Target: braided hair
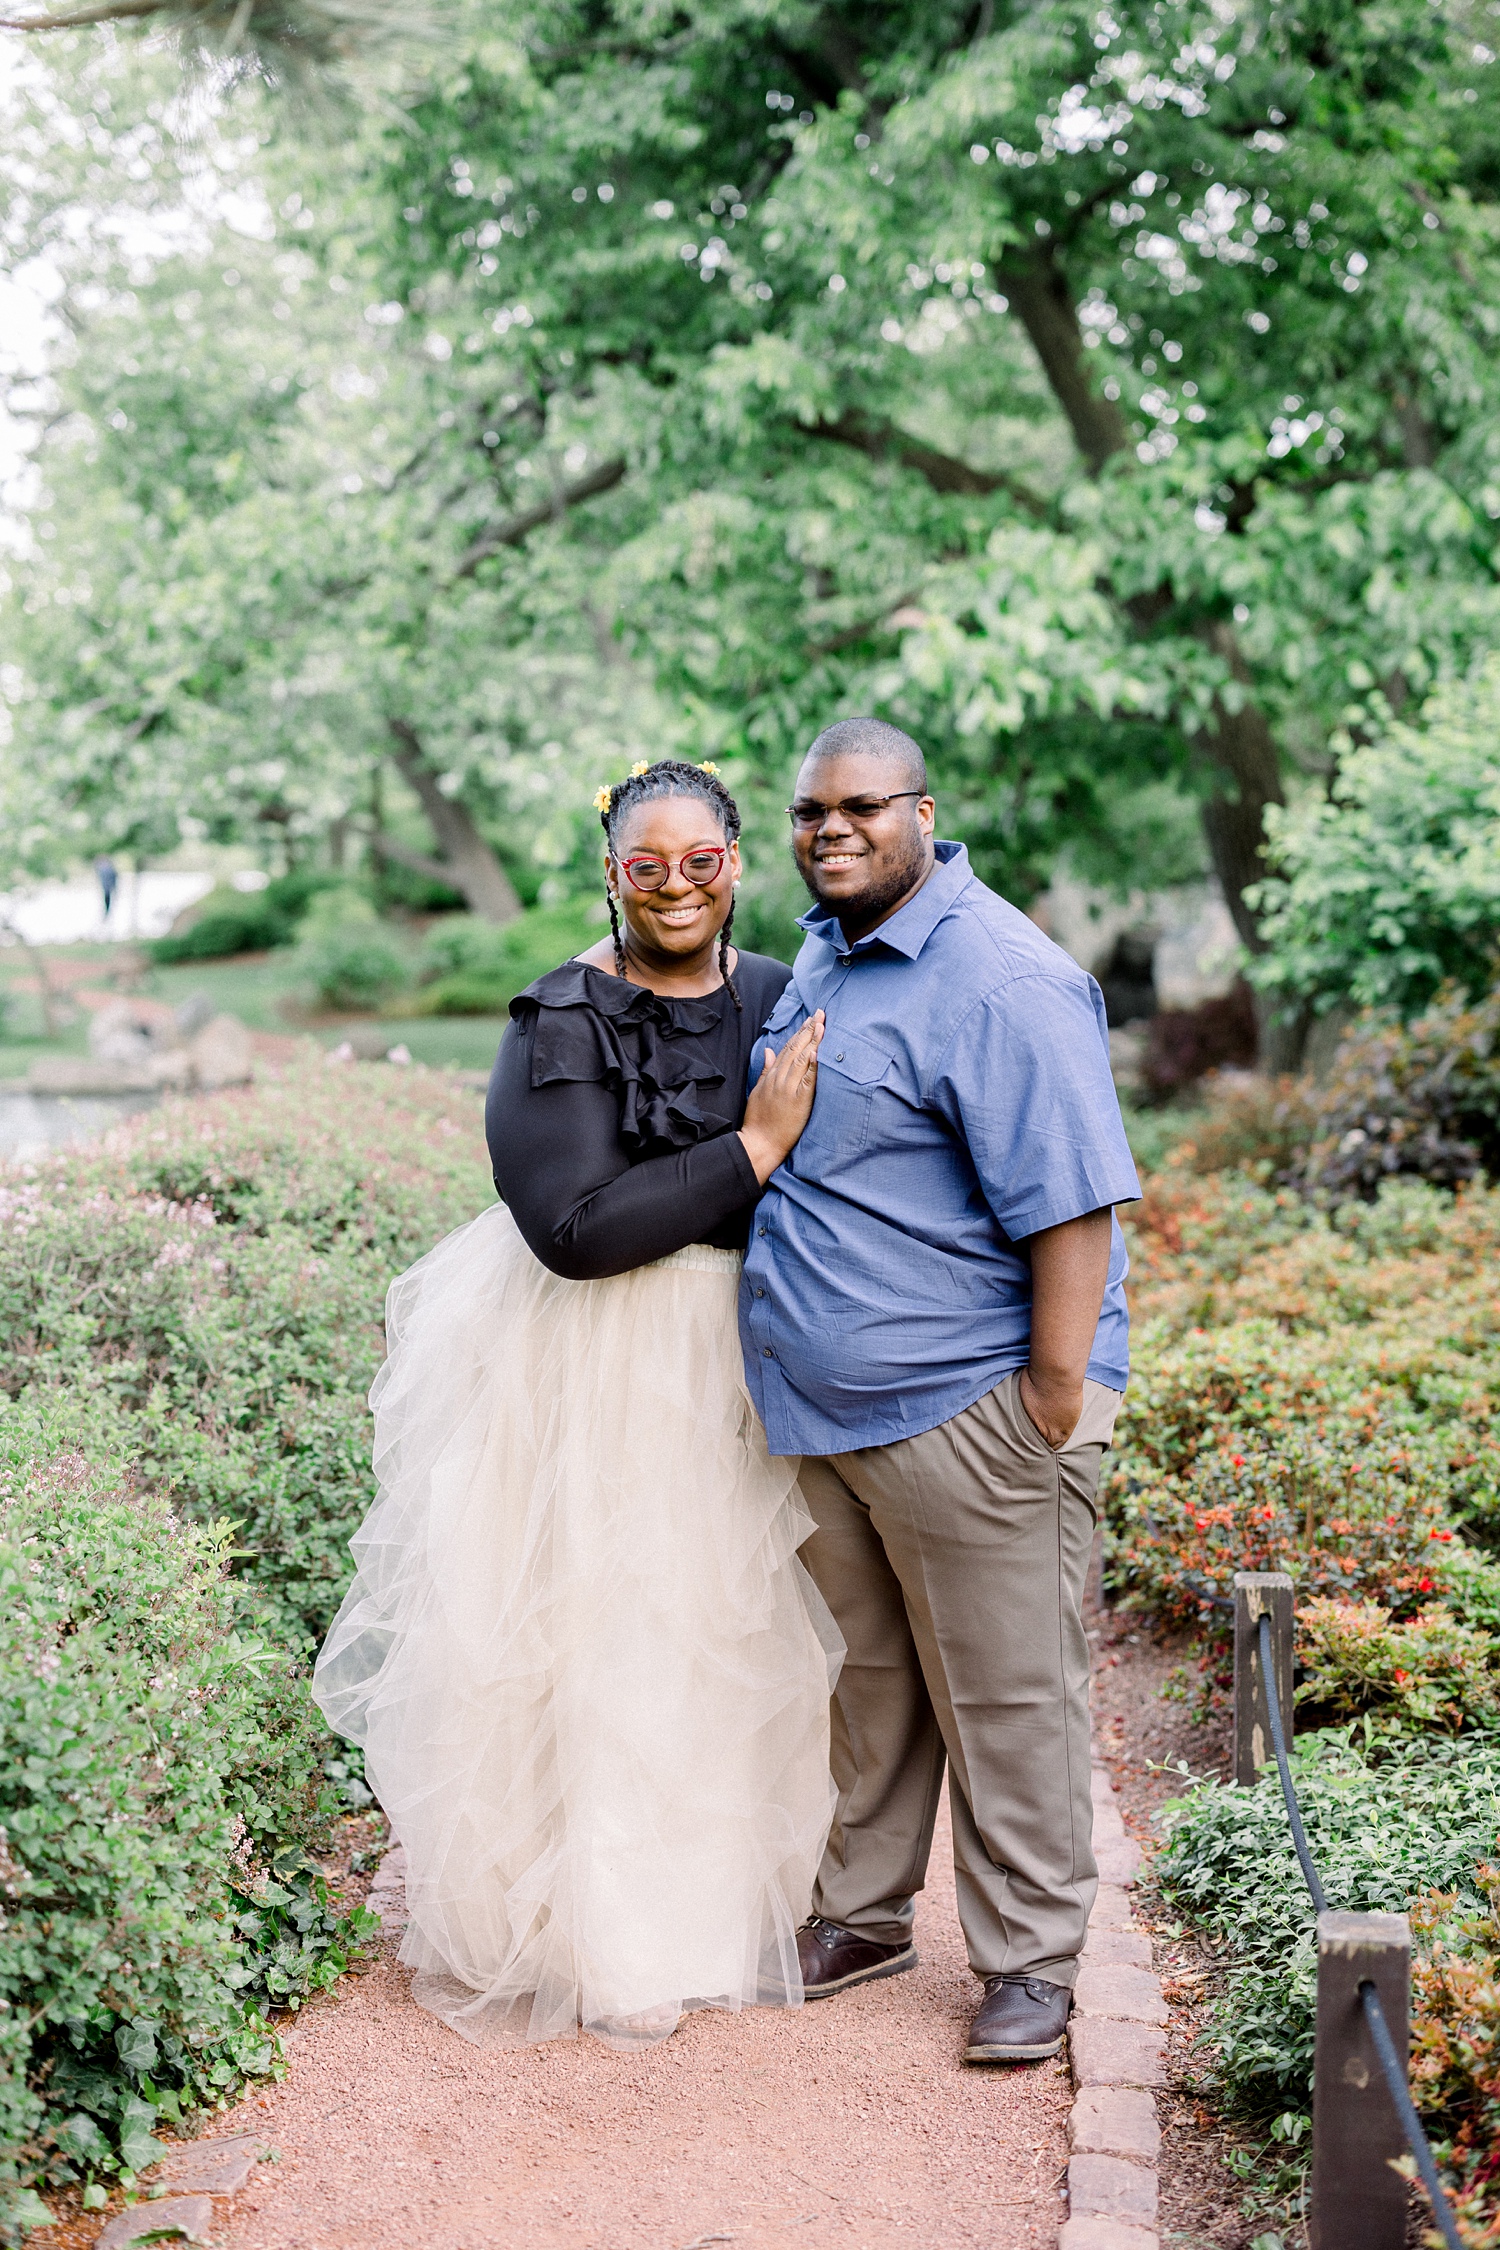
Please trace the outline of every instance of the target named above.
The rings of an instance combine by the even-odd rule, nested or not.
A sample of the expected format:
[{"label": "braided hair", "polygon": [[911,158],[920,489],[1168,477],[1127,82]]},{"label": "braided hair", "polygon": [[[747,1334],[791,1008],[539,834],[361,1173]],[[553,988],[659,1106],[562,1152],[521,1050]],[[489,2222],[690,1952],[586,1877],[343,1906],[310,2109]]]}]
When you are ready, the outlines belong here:
[{"label": "braided hair", "polygon": [[[617,857],[616,834],[621,815],[648,801],[673,796],[698,798],[712,810],[728,844],[733,844],[741,833],[741,817],[734,799],[711,766],[700,766],[675,758],[637,766],[626,780],[600,790],[595,800],[610,851]],[[719,935],[718,961],[721,977],[737,1011],[742,1011],[742,1001],[729,968],[729,942],[736,907],[732,893],[730,909]],[[615,893],[606,890],[617,972],[622,979],[626,976],[626,956]]]}]

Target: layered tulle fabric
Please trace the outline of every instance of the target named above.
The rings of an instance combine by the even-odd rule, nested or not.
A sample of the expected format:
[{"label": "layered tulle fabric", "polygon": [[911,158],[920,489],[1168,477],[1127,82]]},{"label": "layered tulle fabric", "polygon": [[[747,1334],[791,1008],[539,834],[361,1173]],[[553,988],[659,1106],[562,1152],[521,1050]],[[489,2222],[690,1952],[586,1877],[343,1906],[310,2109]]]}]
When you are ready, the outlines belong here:
[{"label": "layered tulle fabric", "polygon": [[389,1356],[372,1392],[380,1495],[353,1545],[359,1570],[318,1661],[313,1691],[333,1727],[364,1744],[368,1778],[407,1853],[410,1924],[403,1947],[420,2001],[480,2044],[543,2039],[584,2027],[616,2045],[634,2045],[669,2034],[687,2007],[801,2000],[795,1944],[832,1812],[826,1733],[838,1634],[795,1553],[811,1528],[795,1490],[796,1462],[770,1459],[743,1386],[736,1322],[737,1254],[701,1247],[606,1281],[562,1281],[539,1265],[499,1206],[448,1238],[393,1286],[388,1304]]}]

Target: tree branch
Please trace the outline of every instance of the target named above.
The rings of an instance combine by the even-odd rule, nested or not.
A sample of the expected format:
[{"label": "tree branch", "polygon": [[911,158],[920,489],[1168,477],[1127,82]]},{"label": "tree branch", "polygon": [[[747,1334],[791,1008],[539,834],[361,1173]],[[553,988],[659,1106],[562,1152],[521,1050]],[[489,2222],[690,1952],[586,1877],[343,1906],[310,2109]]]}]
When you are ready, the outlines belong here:
[{"label": "tree branch", "polygon": [[462,797],[446,795],[415,728],[405,718],[390,718],[386,725],[394,745],[391,757],[420,804],[446,859],[436,872],[464,896],[472,912],[499,925],[514,918],[522,911],[521,901],[495,851],[479,829]]},{"label": "tree branch", "polygon": [[1045,375],[1091,473],[1097,475],[1106,461],[1129,443],[1129,428],[1118,403],[1107,399],[1093,388],[1075,306],[1063,271],[1052,246],[1045,243],[1025,255],[1010,253],[1001,262],[997,277],[1035,349]]},{"label": "tree branch", "polygon": [[402,844],[378,830],[363,830],[365,840],[375,853],[384,859],[455,888],[453,869],[446,863]]},{"label": "tree branch", "polygon": [[163,12],[171,0],[99,0],[99,4],[66,14],[47,14],[17,18],[0,17],[0,29],[31,32],[84,27],[108,22],[142,18]]},{"label": "tree branch", "polygon": [[626,475],[627,463],[623,457],[613,457],[569,484],[560,485],[547,500],[504,520],[477,538],[467,550],[453,574],[455,582],[473,576],[480,563],[503,548],[517,546],[534,529],[576,505],[613,488]]},{"label": "tree branch", "polygon": [[1009,473],[985,471],[926,446],[892,425],[874,421],[852,408],[834,420],[808,425],[810,434],[855,448],[874,458],[892,458],[923,476],[932,488],[943,494],[986,496],[1003,491],[1036,520],[1046,520],[1051,513],[1047,501]]}]

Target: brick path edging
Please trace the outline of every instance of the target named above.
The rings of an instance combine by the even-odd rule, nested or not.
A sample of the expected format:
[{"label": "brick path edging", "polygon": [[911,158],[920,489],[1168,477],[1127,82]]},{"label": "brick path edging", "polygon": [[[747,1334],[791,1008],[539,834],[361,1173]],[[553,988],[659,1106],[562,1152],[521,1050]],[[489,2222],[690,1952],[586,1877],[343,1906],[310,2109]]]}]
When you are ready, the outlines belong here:
[{"label": "brick path edging", "polygon": [[1165,2086],[1165,2005],[1159,1980],[1151,1973],[1151,1939],[1133,1923],[1130,1896],[1140,1864],[1140,1849],[1126,1834],[1112,1782],[1096,1750],[1092,1772],[1095,1846],[1101,1881],[1084,1948],[1069,2028],[1069,2050],[1076,2092],[1068,2123],[1068,2217],[1060,2229],[1059,2250],[1160,2250],[1157,2228],[1159,2131],[1152,2089]]}]

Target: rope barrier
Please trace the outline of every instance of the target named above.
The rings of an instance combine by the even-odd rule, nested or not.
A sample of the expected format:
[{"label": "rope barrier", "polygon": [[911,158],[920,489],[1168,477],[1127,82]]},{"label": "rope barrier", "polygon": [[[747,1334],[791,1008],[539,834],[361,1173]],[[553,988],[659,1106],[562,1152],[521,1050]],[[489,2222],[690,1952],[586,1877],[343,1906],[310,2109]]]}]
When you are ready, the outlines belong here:
[{"label": "rope barrier", "polygon": [[[1440,2232],[1449,2250],[1466,2250],[1411,2095],[1405,2071],[1399,2057],[1375,1985],[1366,1979],[1359,1987],[1359,1997],[1380,2066]],[[1317,1914],[1327,1910],[1326,1894],[1310,1851],[1291,1774],[1273,1663],[1270,1618],[1263,1613],[1258,1620],[1258,1646],[1273,1748],[1296,1854]]]},{"label": "rope barrier", "polygon": [[1327,1899],[1309,1847],[1291,1775],[1272,1654],[1270,1619],[1263,1613],[1258,1622],[1259,1650],[1272,1742],[1294,1844],[1302,1873],[1317,1913],[1321,1914],[1327,1907]]}]

